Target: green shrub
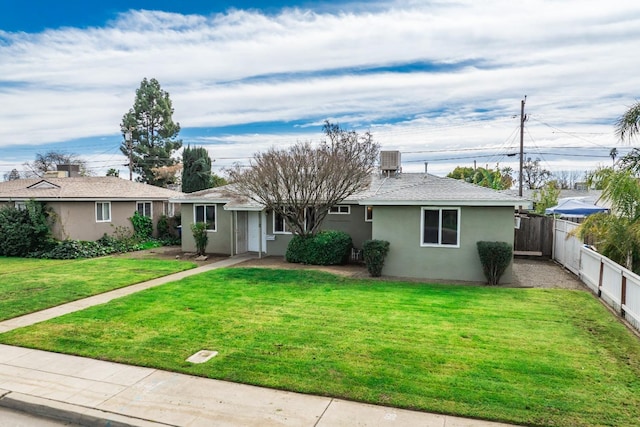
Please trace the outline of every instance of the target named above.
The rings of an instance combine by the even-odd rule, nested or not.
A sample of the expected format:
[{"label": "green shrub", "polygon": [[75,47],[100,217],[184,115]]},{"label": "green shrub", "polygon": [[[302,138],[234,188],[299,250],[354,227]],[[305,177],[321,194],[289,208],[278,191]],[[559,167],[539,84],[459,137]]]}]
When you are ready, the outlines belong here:
[{"label": "green shrub", "polygon": [[286,253],[285,258],[288,262],[315,265],[338,265],[346,263],[353,245],[351,237],[346,233],[341,231],[325,230],[318,233],[314,236],[304,236],[295,235],[289,243]]},{"label": "green shrub", "polygon": [[152,236],[153,230],[153,223],[151,218],[141,215],[137,210],[130,219],[133,225],[134,230],[136,238],[140,240],[144,240],[148,239]]},{"label": "green shrub", "polygon": [[158,236],[158,240],[165,246],[172,245],[179,245],[181,241],[177,231],[177,225],[179,225],[179,217],[176,222],[176,217],[167,217],[166,215],[162,215],[159,219],[157,225]]},{"label": "green shrub", "polygon": [[0,255],[20,257],[25,257],[31,252],[43,250],[51,238],[50,228],[49,224],[50,218],[50,211],[46,209],[42,203],[33,201],[27,201],[25,209],[18,209],[14,207],[4,207],[0,209]]},{"label": "green shrub", "polygon": [[207,227],[206,223],[201,222],[191,224],[191,228],[192,232],[196,245],[198,255],[204,255],[206,251],[206,247],[208,242]]},{"label": "green shrub", "polygon": [[511,245],[505,242],[500,242],[478,241],[477,246],[478,252],[482,266],[483,272],[490,285],[497,285],[500,278],[512,261],[513,250]]},{"label": "green shrub", "polygon": [[385,258],[389,250],[389,242],[381,240],[368,240],[363,243],[363,258],[369,274],[373,277],[377,277],[381,276]]}]

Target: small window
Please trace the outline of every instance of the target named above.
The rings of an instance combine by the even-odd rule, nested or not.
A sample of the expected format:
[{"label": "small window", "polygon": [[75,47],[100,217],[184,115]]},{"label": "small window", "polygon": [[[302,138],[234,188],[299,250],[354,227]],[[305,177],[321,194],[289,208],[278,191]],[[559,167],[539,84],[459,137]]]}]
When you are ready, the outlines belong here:
[{"label": "small window", "polygon": [[136,207],[137,212],[142,216],[152,218],[152,203],[150,202],[137,202]]},{"label": "small window", "polygon": [[368,222],[372,222],[373,218],[373,207],[371,206],[366,206],[365,209],[365,221]]},{"label": "small window", "polygon": [[460,213],[459,208],[422,208],[421,229],[422,229],[421,246],[446,246],[459,247],[460,223],[459,219]]},{"label": "small window", "polygon": [[26,202],[14,202],[14,205],[17,210],[23,211],[27,209],[26,204]]},{"label": "small window", "polygon": [[96,222],[111,222],[111,206],[110,202],[96,202]]},{"label": "small window", "polygon": [[216,231],[216,205],[194,205],[194,222],[199,223],[206,222],[207,226],[207,231]]},{"label": "small window", "polygon": [[163,204],[163,214],[167,216],[167,217],[171,217],[175,216],[175,203],[165,202]]},{"label": "small window", "polygon": [[333,205],[329,210],[329,214],[350,214],[350,206],[348,205]]},{"label": "small window", "polygon": [[274,234],[289,234],[291,233],[285,218],[281,213],[276,213],[274,210],[273,223],[273,230]]}]

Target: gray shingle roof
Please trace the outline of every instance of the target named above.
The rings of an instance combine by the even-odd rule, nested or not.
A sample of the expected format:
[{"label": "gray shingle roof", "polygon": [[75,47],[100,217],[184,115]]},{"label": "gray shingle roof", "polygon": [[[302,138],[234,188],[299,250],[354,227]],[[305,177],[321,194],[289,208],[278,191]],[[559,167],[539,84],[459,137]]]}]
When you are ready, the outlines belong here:
[{"label": "gray shingle roof", "polygon": [[44,178],[24,179],[0,182],[0,200],[24,200],[33,199],[46,201],[51,200],[166,200],[182,195],[184,193],[114,177],[70,177],[68,178]]},{"label": "gray shingle roof", "polygon": [[[350,197],[345,202],[358,203],[364,205],[413,205],[429,203],[436,203],[444,205],[476,206],[512,206],[523,205],[528,206],[529,202],[511,194],[471,184],[458,180],[420,173],[403,173],[396,177],[384,177],[378,174],[372,176],[369,188]],[[230,185],[184,195],[171,201],[177,202],[198,203],[225,203],[225,209],[258,209],[261,205],[253,201],[232,196],[229,191]]]},{"label": "gray shingle roof", "polygon": [[421,173],[402,173],[397,176],[385,177],[378,175],[373,176],[369,189],[349,199],[357,200],[360,204],[373,205],[411,205],[429,203],[436,203],[446,205],[503,205],[515,206],[519,204],[528,205],[528,201],[504,192],[471,184],[460,180]]}]

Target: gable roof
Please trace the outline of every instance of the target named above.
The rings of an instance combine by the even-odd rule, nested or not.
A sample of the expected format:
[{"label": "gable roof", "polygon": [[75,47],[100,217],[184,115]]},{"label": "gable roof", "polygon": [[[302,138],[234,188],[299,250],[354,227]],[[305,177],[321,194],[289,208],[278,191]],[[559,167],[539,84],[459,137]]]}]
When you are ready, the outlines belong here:
[{"label": "gable roof", "polygon": [[[367,189],[351,196],[344,202],[365,205],[421,205],[428,204],[466,206],[530,206],[530,201],[508,193],[474,185],[459,180],[422,173],[403,173],[397,176],[385,177],[378,174],[372,175],[370,184]],[[226,210],[259,210],[263,207],[259,203],[232,195],[232,184],[225,186],[182,195],[179,199],[171,199],[175,202],[188,203],[223,203]]]},{"label": "gable roof", "polygon": [[69,201],[102,200],[116,201],[121,200],[165,200],[182,195],[183,193],[146,184],[114,177],[69,177],[67,178],[43,178],[23,179],[0,182],[0,200],[28,200],[33,199],[43,201],[57,201],[64,200]]}]

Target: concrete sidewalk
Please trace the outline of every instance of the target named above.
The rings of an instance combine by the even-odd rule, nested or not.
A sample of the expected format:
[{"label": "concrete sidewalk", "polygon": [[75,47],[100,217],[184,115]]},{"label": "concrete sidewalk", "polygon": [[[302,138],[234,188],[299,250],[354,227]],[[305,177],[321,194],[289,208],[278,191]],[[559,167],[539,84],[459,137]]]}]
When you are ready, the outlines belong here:
[{"label": "concrete sidewalk", "polygon": [[351,402],[333,398],[301,394],[221,381],[79,357],[4,345],[0,345],[0,405],[30,413],[91,426],[293,426],[377,426],[394,425],[401,426],[474,427],[507,426],[502,424]]},{"label": "concrete sidewalk", "polygon": [[[351,402],[327,397],[308,395],[215,380],[80,357],[4,345],[0,345],[0,406],[88,426],[190,426],[364,426],[489,427],[508,426],[503,424]],[[240,256],[106,293],[39,312],[0,322],[0,333],[39,322],[149,288],[214,269],[237,264],[252,257]]]}]

